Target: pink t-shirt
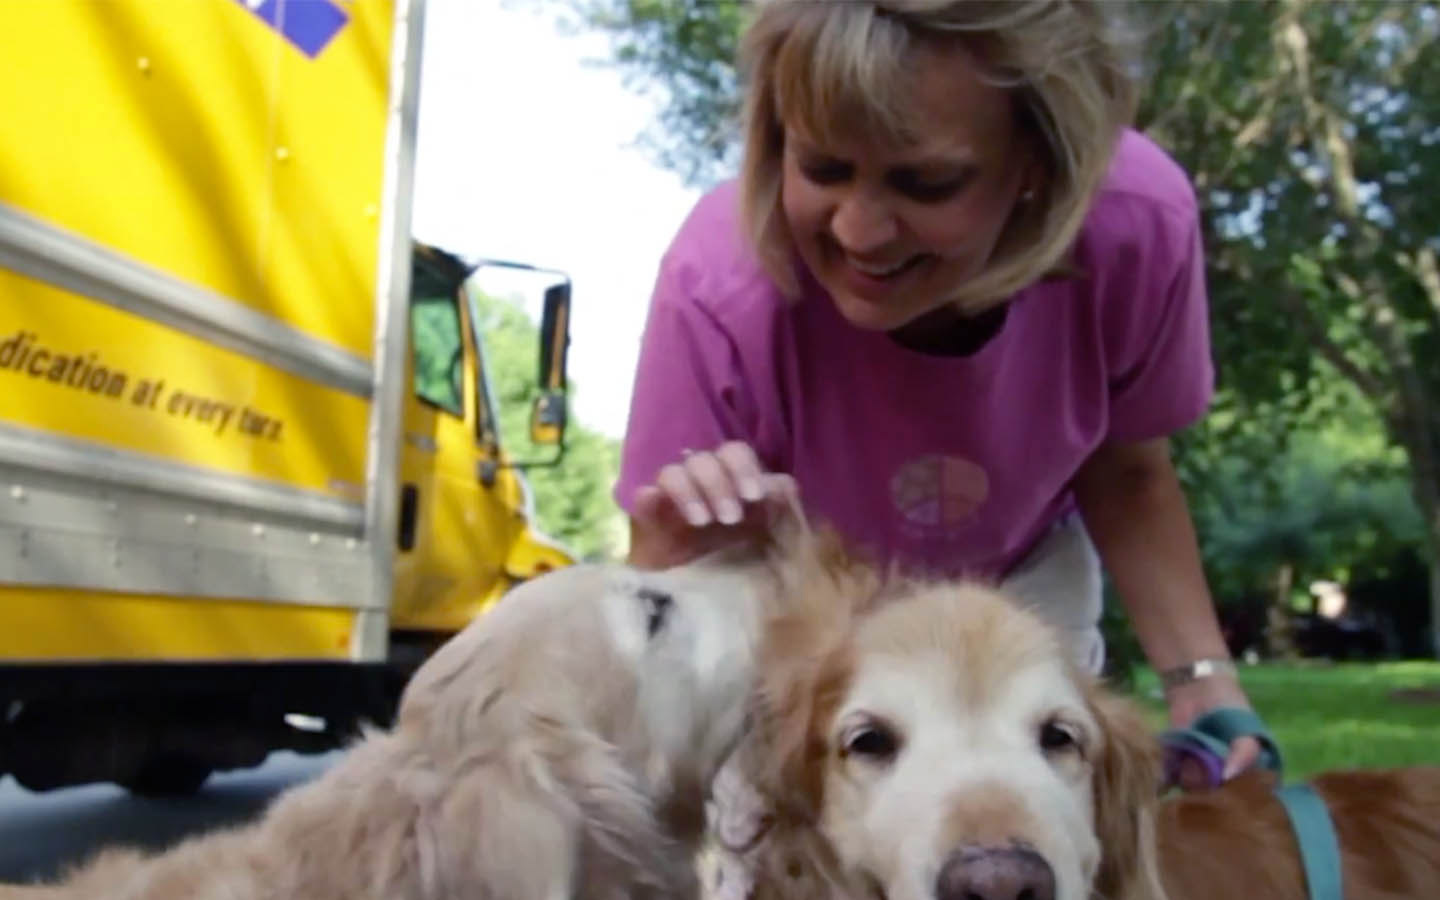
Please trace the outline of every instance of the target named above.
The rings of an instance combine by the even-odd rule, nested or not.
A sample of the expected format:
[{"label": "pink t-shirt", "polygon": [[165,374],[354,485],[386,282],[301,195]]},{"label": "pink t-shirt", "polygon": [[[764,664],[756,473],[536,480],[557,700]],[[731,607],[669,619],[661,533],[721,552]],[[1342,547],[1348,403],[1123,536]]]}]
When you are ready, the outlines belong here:
[{"label": "pink t-shirt", "polygon": [[1184,171],[1149,139],[1127,131],[1075,246],[1075,259],[1086,278],[1036,284],[1014,296],[1001,331],[969,357],[939,357],[905,349],[887,335],[851,327],[812,280],[800,301],[789,303],[771,283],[739,229],[736,185],[724,184],[699,201],[662,260],[643,339],[615,500],[628,511],[636,490],[689,448],[704,450],[736,438],[753,445],[766,468],[795,476],[808,514],[831,525],[854,544],[911,572],[1002,576],[1016,564],[1057,519],[1074,509],[1069,482],[1097,445],[1164,436],[1194,422],[1206,411],[1213,387],[1202,249],[1195,196]]}]

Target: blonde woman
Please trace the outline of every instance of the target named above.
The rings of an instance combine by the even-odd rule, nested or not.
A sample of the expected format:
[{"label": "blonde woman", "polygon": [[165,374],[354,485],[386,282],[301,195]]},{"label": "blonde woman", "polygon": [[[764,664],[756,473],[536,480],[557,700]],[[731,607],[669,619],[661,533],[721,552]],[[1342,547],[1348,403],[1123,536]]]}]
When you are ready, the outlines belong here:
[{"label": "blonde woman", "polygon": [[[1130,128],[1135,104],[1134,63],[1113,2],[1085,0],[766,0],[759,4],[741,46],[747,93],[743,171],[699,201],[663,258],[645,331],[616,499],[632,516],[632,563],[659,567],[692,556],[755,520],[768,497],[797,489],[805,508],[875,556],[911,571],[1001,579],[1072,632],[1076,657],[1100,668],[1101,565],[1110,573],[1149,661],[1164,673],[1171,719],[1179,726],[1218,706],[1249,706],[1229,660],[1204,578],[1184,495],[1171,462],[1168,436],[1203,416],[1213,391],[1203,253],[1195,195],[1184,171],[1150,140]],[[1252,738],[1232,743],[1226,777],[1253,763],[1260,749]]]}]

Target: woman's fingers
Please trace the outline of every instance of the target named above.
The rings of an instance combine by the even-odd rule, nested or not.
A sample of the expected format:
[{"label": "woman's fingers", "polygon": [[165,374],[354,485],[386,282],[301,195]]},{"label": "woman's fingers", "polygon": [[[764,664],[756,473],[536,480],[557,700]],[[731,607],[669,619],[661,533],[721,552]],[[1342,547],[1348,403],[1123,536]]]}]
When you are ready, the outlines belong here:
[{"label": "woman's fingers", "polygon": [[732,441],[724,444],[717,448],[714,455],[728,473],[739,497],[747,502],[758,502],[765,499],[764,471],[752,447],[742,442]]},{"label": "woman's fingers", "polygon": [[710,505],[697,483],[690,473],[688,460],[682,463],[672,463],[662,468],[656,478],[656,484],[691,527],[698,528],[711,524],[714,518]]},{"label": "woman's fingers", "polygon": [[723,525],[737,525],[744,516],[739,488],[730,470],[716,452],[703,451],[690,454],[682,464],[682,468],[695,488],[704,499],[714,520]]},{"label": "woman's fingers", "polygon": [[713,450],[688,452],[682,460],[662,468],[655,482],[671,500],[691,527],[704,527],[712,524],[737,525],[745,518],[744,504],[764,501],[767,497],[766,475],[753,449],[743,442],[728,442]]},{"label": "woman's fingers", "polygon": [[731,442],[709,451],[687,451],[682,459],[661,468],[653,484],[642,487],[636,493],[632,513],[632,561],[654,566],[676,564],[735,539],[735,529],[763,528],[773,521],[773,516],[794,511],[798,495],[795,480],[787,474],[766,472],[752,448],[741,442]]}]

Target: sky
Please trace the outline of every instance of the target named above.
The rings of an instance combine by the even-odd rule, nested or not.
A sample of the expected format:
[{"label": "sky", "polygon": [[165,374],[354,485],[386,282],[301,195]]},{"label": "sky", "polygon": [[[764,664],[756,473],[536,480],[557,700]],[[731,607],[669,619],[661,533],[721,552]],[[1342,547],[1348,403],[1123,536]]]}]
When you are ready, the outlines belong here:
[{"label": "sky", "polygon": [[563,34],[541,2],[528,9],[516,0],[427,0],[412,230],[417,238],[468,257],[499,258],[564,270],[574,281],[569,372],[575,386],[575,417],[583,424],[615,438],[623,435],[642,327],[660,257],[699,193],[653,163],[635,143],[654,118],[654,101],[623,85],[619,71],[594,63],[608,59],[608,41],[600,34]]}]

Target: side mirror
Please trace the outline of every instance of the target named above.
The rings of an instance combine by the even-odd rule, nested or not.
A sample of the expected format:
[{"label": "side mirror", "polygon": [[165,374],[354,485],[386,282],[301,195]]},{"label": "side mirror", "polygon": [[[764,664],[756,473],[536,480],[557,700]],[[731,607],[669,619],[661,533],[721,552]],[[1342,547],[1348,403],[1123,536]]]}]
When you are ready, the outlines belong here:
[{"label": "side mirror", "polygon": [[564,391],[566,387],[566,373],[569,338],[569,325],[571,294],[571,284],[567,281],[547,288],[544,293],[544,304],[540,332],[539,383],[543,391]]},{"label": "side mirror", "polygon": [[[557,465],[565,453],[564,441],[568,417],[568,382],[567,373],[572,287],[569,276],[561,271],[536,267],[528,264],[490,259],[471,260],[468,271],[474,280],[470,285],[481,295],[512,300],[524,309],[527,318],[539,313],[537,381],[526,392],[534,391],[530,406],[528,435],[522,432],[505,436],[515,444],[554,448],[551,458],[539,459],[511,457],[500,466],[523,469]],[[477,333],[476,342],[482,346],[489,342]],[[473,313],[472,320],[483,318]]]},{"label": "side mirror", "polygon": [[535,445],[562,446],[567,417],[566,410],[566,397],[564,393],[546,390],[535,398],[532,408],[530,424],[530,440]]},{"label": "side mirror", "polygon": [[539,340],[538,381],[540,392],[533,403],[530,424],[530,439],[535,445],[562,446],[567,419],[567,365],[571,287],[568,280],[545,289]]}]

